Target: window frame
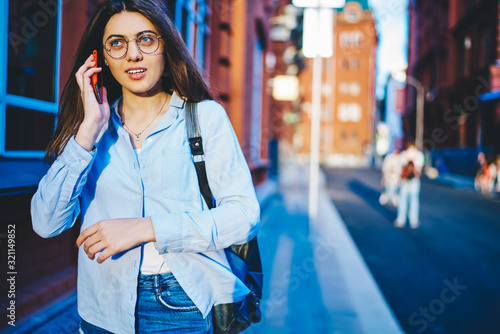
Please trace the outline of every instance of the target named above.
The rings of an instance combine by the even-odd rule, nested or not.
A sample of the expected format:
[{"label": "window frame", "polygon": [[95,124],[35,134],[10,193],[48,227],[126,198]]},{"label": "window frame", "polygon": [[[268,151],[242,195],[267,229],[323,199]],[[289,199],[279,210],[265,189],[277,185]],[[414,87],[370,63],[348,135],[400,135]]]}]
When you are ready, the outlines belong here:
[{"label": "window frame", "polygon": [[59,108],[60,80],[61,44],[62,18],[62,0],[57,0],[56,28],[55,37],[54,82],[54,102],[50,102],[7,93],[8,59],[9,0],[5,0],[0,7],[0,14],[3,24],[0,24],[0,40],[1,44],[0,51],[0,61],[4,75],[0,76],[0,157],[5,158],[43,158],[46,151],[36,150],[6,150],[6,127],[7,107],[9,106],[26,109],[36,112],[55,114],[54,129],[57,122],[57,115]]},{"label": "window frame", "polygon": [[[205,46],[206,36],[209,32],[209,27],[206,18],[208,5],[206,0],[177,0],[175,4],[174,23],[178,30],[182,33],[183,23],[186,27],[186,31],[185,42],[187,47],[191,54],[195,56],[195,60],[198,66],[203,69],[205,65],[205,57],[206,51]],[[186,18],[187,22],[183,22],[183,10],[187,10],[187,16]]]},{"label": "window frame", "polygon": [[250,160],[257,165],[262,159],[261,153],[262,139],[262,106],[264,95],[261,87],[263,81],[265,68],[264,63],[265,48],[264,46],[263,39],[257,34],[253,45],[252,56],[252,79],[251,83],[252,87],[251,116],[250,141],[250,150],[249,154]]}]

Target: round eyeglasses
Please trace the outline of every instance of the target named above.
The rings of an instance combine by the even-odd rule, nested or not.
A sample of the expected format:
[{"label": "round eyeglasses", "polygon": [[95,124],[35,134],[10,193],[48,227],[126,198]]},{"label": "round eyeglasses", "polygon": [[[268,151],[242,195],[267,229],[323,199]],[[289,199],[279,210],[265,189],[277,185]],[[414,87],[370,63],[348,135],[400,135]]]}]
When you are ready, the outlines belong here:
[{"label": "round eyeglasses", "polygon": [[135,41],[140,51],[144,53],[149,54],[156,52],[159,46],[159,41],[162,37],[150,32],[143,33],[136,38],[126,39],[124,37],[116,36],[110,36],[102,46],[105,48],[106,52],[111,58],[118,59],[125,57],[128,49],[128,45],[129,41]]}]

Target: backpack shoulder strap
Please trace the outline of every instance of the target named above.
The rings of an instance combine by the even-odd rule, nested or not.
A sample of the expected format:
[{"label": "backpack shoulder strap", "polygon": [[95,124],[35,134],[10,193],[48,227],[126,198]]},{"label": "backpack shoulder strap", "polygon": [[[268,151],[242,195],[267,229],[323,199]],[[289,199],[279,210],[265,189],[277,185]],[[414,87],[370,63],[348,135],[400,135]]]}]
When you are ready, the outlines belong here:
[{"label": "backpack shoulder strap", "polygon": [[193,160],[197,174],[200,191],[205,201],[210,209],[214,208],[216,205],[210,188],[208,182],[201,134],[199,126],[197,111],[197,105],[192,102],[187,102],[185,106],[185,115],[187,134]]}]

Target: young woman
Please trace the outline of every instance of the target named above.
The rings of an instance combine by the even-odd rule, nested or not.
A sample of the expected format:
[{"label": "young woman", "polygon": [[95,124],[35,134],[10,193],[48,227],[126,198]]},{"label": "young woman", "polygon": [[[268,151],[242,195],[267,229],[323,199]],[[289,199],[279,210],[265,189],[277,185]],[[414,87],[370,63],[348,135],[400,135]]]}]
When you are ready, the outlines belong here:
[{"label": "young woman", "polygon": [[[79,252],[78,275],[78,310],[82,319],[81,328],[84,333],[210,333],[212,329],[210,312],[214,304],[229,303],[243,299],[249,291],[230,271],[223,249],[233,244],[243,244],[255,237],[259,227],[259,208],[248,167],[224,109],[212,99],[200,73],[163,6],[152,0],[110,0],[103,2],[85,30],[77,52],[73,74],[64,89],[56,131],[45,156],[52,164],[32,200],[32,218],[34,230],[43,237],[53,237],[72,226],[81,214],[81,233],[76,242]],[[196,102],[203,141],[208,178],[217,207],[209,211],[200,193],[197,177],[187,140],[184,107],[186,101]],[[97,102],[91,83],[92,75],[102,71],[104,86],[102,105]],[[96,68],[92,52],[95,48],[106,65]]]}]

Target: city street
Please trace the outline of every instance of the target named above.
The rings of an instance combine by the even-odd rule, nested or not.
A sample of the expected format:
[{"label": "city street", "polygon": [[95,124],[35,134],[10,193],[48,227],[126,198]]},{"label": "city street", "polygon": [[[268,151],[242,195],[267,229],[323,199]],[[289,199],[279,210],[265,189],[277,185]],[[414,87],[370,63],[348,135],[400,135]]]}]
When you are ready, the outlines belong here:
[{"label": "city street", "polygon": [[497,263],[500,258],[500,200],[480,195],[472,191],[453,189],[426,181],[422,182],[420,228],[412,231],[408,226],[402,229],[392,227],[396,216],[396,208],[381,206],[378,201],[381,189],[379,172],[369,169],[350,169],[330,168],[325,170],[329,193],[381,290],[403,329],[408,333],[500,333],[500,321],[498,317],[500,310],[500,268]]}]

